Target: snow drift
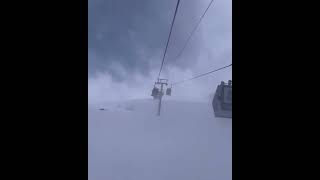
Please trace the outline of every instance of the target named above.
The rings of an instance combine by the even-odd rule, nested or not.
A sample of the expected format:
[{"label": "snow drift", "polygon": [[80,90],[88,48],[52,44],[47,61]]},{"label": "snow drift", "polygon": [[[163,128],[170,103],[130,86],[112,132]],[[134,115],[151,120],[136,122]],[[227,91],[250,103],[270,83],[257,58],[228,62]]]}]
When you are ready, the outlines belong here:
[{"label": "snow drift", "polygon": [[89,105],[89,115],[88,119],[89,123],[89,180],[201,180],[232,180],[232,119],[219,118],[215,118],[210,102],[188,102],[163,100],[161,115],[160,117],[156,116],[157,104],[157,100],[138,100],[123,102],[116,102],[97,105]]}]

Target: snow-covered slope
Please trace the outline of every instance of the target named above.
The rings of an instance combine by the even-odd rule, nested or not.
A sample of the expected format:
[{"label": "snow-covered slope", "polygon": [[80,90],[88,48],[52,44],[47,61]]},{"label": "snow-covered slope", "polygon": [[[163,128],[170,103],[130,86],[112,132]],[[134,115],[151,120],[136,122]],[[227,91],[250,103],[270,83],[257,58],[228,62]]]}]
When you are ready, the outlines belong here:
[{"label": "snow-covered slope", "polygon": [[[89,180],[203,180],[231,180],[232,174],[232,119],[215,118],[210,103],[198,102],[184,102],[164,100],[160,117],[156,116],[157,105],[157,101],[151,100],[138,100],[119,103],[107,103],[99,106],[89,105]],[[98,110],[104,107],[104,111]]]}]

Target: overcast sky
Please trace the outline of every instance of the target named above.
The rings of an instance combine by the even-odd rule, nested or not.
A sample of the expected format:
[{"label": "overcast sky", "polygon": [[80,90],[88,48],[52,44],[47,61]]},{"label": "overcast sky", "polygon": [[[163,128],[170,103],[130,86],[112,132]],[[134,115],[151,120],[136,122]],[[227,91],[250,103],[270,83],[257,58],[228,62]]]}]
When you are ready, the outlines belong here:
[{"label": "overcast sky", "polygon": [[[89,54],[88,61],[89,103],[145,98],[151,98],[150,94],[155,80],[159,71],[175,8],[177,0],[89,0],[89,42],[88,47]],[[199,19],[211,0],[181,0],[176,18],[161,77],[169,78],[169,82],[173,82],[188,78],[232,63],[232,9],[231,0],[215,0],[195,33],[180,58],[175,58]],[[172,90],[172,96],[166,99],[189,99],[200,100],[207,99],[215,90],[220,81],[226,81],[232,78],[232,67],[207,76],[175,86]]]}]

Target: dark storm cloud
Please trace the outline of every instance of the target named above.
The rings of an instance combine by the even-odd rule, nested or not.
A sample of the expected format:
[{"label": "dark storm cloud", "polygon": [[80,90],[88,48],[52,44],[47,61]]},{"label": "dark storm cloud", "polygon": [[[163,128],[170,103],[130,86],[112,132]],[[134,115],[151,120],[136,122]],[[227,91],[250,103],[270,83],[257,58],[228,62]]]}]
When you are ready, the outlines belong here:
[{"label": "dark storm cloud", "polygon": [[[150,93],[159,70],[177,0],[89,0],[89,55],[88,100],[92,103],[142,98],[151,98]],[[173,30],[164,66],[161,77],[169,79],[170,84],[232,63],[232,13],[231,0],[215,0],[207,12],[200,25],[189,42],[180,58],[175,58],[211,0],[181,0]],[[205,77],[183,83],[178,86],[174,87],[172,99],[206,100],[214,92],[214,88],[222,81],[232,80],[232,67],[231,67]]]},{"label": "dark storm cloud", "polygon": [[[108,72],[112,75],[114,79],[120,81],[127,78],[122,76],[117,70],[111,68],[111,64],[115,63],[121,66],[129,73],[139,73],[145,75],[149,75],[151,69],[160,65],[168,35],[171,21],[173,17],[176,0],[89,0],[89,25],[88,29],[89,33],[89,77],[98,72]],[[176,56],[202,12],[197,12],[198,6],[197,1],[191,0],[183,0],[180,5],[173,30],[172,37],[167,54],[166,65],[174,65],[182,68],[186,68],[191,59],[195,59],[199,52],[199,48],[196,47],[197,40],[193,40],[192,50],[184,51],[184,60],[175,60],[174,57]]]}]

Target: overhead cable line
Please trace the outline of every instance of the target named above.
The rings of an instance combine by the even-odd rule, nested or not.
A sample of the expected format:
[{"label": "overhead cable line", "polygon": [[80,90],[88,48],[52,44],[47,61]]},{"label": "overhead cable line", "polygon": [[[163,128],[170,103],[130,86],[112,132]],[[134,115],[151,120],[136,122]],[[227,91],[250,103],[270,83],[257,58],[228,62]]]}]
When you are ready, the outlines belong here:
[{"label": "overhead cable line", "polygon": [[163,57],[162,62],[158,76],[158,80],[160,77],[160,76],[163,66],[167,50],[171,35],[172,31],[172,30],[174,23],[178,8],[180,1],[181,0],[178,0],[177,3],[175,10],[174,16],[172,21],[169,35],[166,45]]},{"label": "overhead cable line", "polygon": [[191,78],[176,82],[171,84],[172,86],[178,84],[191,80],[202,77],[203,76],[207,75],[214,72],[224,69],[228,67],[232,66],[232,64],[225,66],[211,71],[198,75]]},{"label": "overhead cable line", "polygon": [[209,8],[214,1],[215,0],[211,0],[211,1],[202,15],[194,28],[188,38],[183,47],[179,53],[176,57],[175,59],[178,59],[180,57],[187,45],[192,36],[198,27],[200,23],[204,17]]}]

